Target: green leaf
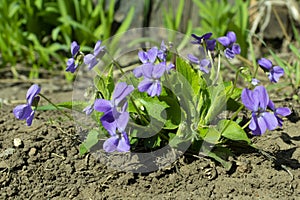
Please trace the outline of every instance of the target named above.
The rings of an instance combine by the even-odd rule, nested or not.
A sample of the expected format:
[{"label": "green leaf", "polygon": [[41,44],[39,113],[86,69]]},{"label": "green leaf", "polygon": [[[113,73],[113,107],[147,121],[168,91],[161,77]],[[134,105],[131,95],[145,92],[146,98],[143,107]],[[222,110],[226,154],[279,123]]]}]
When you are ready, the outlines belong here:
[{"label": "green leaf", "polygon": [[189,63],[186,62],[183,58],[179,57],[177,57],[176,60],[176,69],[179,73],[183,75],[193,89],[195,95],[197,95],[201,87],[202,89],[205,84],[205,82],[203,82],[203,80],[192,67]]},{"label": "green leaf", "polygon": [[139,99],[139,100],[145,107],[149,116],[156,119],[161,122],[165,123],[166,121],[166,113],[165,109],[169,107],[166,102],[162,101],[161,101],[157,98],[145,97],[147,98]]},{"label": "green leaf", "polygon": [[222,84],[218,84],[217,86],[213,85],[209,87],[208,88],[209,95],[210,101],[210,106],[208,110],[204,120],[204,124],[208,124],[210,121],[214,120],[216,116],[222,112],[224,109],[225,111],[226,103],[226,96],[224,87]]},{"label": "green leaf", "polygon": [[169,106],[166,108],[167,118],[164,128],[165,129],[175,129],[178,127],[181,120],[181,111],[180,106],[177,99],[175,95],[171,96],[171,94],[167,95],[169,96],[160,96],[159,99],[164,102]]},{"label": "green leaf", "polygon": [[[123,21],[121,25],[118,30],[117,29],[116,35],[119,35],[124,32],[129,28],[134,16],[135,11],[135,7],[133,6],[131,6],[130,10],[128,12],[126,17]],[[119,37],[114,37],[112,41],[111,40],[110,48],[111,46],[110,53],[114,54],[116,49],[117,49],[117,45],[122,37],[121,36]]]},{"label": "green leaf", "polygon": [[232,166],[232,162],[225,160],[231,155],[233,154],[229,151],[230,150],[224,147],[220,147],[218,146],[214,148],[212,152],[211,150],[208,154],[208,156],[212,158],[221,163],[224,168],[228,171],[230,170]]},{"label": "green leaf", "polygon": [[292,51],[298,58],[299,60],[300,58],[300,50],[296,48],[293,44],[290,44],[289,47]]},{"label": "green leaf", "polygon": [[251,140],[248,137],[246,133],[236,122],[228,120],[222,120],[218,122],[217,129],[220,131],[222,136],[231,140],[240,141],[244,141],[248,143],[249,144],[251,144]]},{"label": "green leaf", "polygon": [[113,91],[114,89],[113,72],[113,66],[110,66],[110,68],[109,72],[107,76],[101,75],[97,75],[94,79],[94,84],[98,91],[103,95],[104,99],[110,99]]},{"label": "green leaf", "polygon": [[99,133],[98,131],[93,129],[94,130],[89,131],[89,132],[86,139],[85,140],[80,146],[80,150],[79,151],[80,155],[82,155],[86,153],[90,150],[90,148],[97,144],[99,140],[98,139]]},{"label": "green leaf", "polygon": [[210,127],[208,128],[203,128],[199,130],[200,132],[201,139],[205,141],[206,142],[213,144],[215,144],[219,143],[219,140],[221,136],[220,132],[215,128],[214,127]]},{"label": "green leaf", "polygon": [[144,140],[144,146],[150,149],[153,149],[159,147],[161,142],[161,138],[157,135],[154,136],[149,138],[148,138]]}]

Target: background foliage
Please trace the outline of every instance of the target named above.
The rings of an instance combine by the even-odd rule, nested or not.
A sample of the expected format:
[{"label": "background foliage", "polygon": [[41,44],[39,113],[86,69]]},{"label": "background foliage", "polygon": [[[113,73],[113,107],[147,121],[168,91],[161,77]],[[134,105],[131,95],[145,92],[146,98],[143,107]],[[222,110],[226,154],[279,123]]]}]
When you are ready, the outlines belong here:
[{"label": "background foliage", "polygon": [[[84,50],[91,50],[85,46],[93,46],[95,42],[100,39],[104,40],[115,33],[127,30],[133,17],[134,8],[132,7],[123,22],[126,22],[117,28],[113,27],[113,23],[116,1],[112,0],[108,1],[100,0],[96,3],[90,0],[4,0],[0,2],[0,41],[1,61],[0,66],[3,67],[8,65],[13,68],[17,63],[21,63],[31,68],[31,72],[36,71],[40,68],[51,70],[58,68],[65,69],[65,60],[69,55],[69,49],[70,43],[74,40],[78,41],[82,46]],[[31,73],[31,78],[39,75],[36,73]],[[15,75],[17,76],[15,69]]]}]

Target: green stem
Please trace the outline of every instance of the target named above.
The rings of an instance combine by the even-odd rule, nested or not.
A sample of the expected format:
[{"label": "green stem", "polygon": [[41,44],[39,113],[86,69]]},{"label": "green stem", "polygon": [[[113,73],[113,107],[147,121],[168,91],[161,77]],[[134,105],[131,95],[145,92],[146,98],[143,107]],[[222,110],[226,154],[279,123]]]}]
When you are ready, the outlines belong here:
[{"label": "green stem", "polygon": [[122,75],[125,75],[125,73],[122,68],[119,62],[115,60],[111,54],[107,51],[106,52],[108,56],[109,56],[113,63],[120,71]]},{"label": "green stem", "polygon": [[241,71],[243,70],[243,67],[242,67],[238,69],[236,73],[235,79],[234,80],[233,85],[228,96],[229,99],[233,93],[235,88],[236,88],[237,80]]},{"label": "green stem", "polygon": [[232,115],[230,119],[227,123],[226,125],[221,132],[221,136],[223,133],[228,127],[233,120],[244,107],[244,105],[241,105],[237,111]]},{"label": "green stem", "polygon": [[142,120],[144,122],[147,124],[150,122],[142,115],[142,114],[135,103],[132,97],[130,97],[130,100],[133,106],[137,112],[139,116]]},{"label": "green stem", "polygon": [[241,128],[244,129],[250,124],[251,120],[250,120]]},{"label": "green stem", "polygon": [[45,99],[48,103],[52,105],[59,111],[68,118],[73,121],[74,121],[73,117],[68,114],[65,112],[55,104],[49,99],[45,96],[43,94],[39,93],[39,97],[40,96]]},{"label": "green stem", "polygon": [[256,59],[254,50],[253,45],[251,41],[251,38],[253,37],[249,37],[249,42],[248,40],[250,52],[252,56],[252,66],[254,66],[254,71],[253,78],[255,78],[257,74],[258,70],[258,65],[256,63]]}]

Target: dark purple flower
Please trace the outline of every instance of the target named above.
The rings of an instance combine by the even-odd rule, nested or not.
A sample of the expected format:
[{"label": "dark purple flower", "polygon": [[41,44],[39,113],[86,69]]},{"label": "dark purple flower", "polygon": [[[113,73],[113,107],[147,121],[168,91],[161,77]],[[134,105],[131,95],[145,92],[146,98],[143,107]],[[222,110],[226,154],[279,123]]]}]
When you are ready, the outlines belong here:
[{"label": "dark purple flower", "polygon": [[24,104],[16,106],[13,110],[13,112],[16,118],[21,120],[25,120],[26,118],[26,122],[28,126],[31,126],[34,116],[35,110],[32,109],[32,106],[35,107],[37,106],[39,100],[39,96],[37,96],[40,92],[41,88],[36,84],[35,84],[31,86],[27,92],[26,98],[27,102],[27,104]]},{"label": "dark purple flower", "polygon": [[71,44],[71,51],[72,57],[75,57],[78,52],[79,52],[80,48],[80,47],[76,41],[73,41]]},{"label": "dark purple flower", "polygon": [[164,73],[166,69],[166,65],[164,63],[160,63],[156,65],[149,65],[142,67],[142,73],[144,77],[144,80],[139,83],[138,88],[140,92],[147,92],[151,97],[158,96],[161,94],[162,87],[161,86],[160,79],[161,77]]},{"label": "dark purple flower", "polygon": [[284,71],[283,68],[282,68],[278,66],[273,66],[272,62],[268,59],[264,58],[262,58],[258,60],[258,63],[264,70],[269,72],[268,76],[270,81],[275,83],[278,82],[279,78],[284,75]]},{"label": "dark purple flower", "polygon": [[188,54],[187,56],[190,61],[191,62],[198,65],[199,66],[199,70],[207,74],[209,73],[211,66],[211,64],[209,60],[205,58],[200,60],[198,58],[191,54]]},{"label": "dark purple flower", "polygon": [[278,121],[274,113],[273,112],[269,112],[267,111],[267,107],[269,103],[269,97],[266,90],[264,86],[257,86],[253,91],[246,88],[242,90],[241,99],[246,108],[250,110],[252,112],[252,116],[251,121],[249,127],[252,131],[254,135],[262,135],[267,129],[269,130],[273,130],[277,127],[278,123]]},{"label": "dark purple flower", "polygon": [[72,73],[74,73],[76,70],[78,66],[78,63],[75,63],[75,59],[73,58],[69,58],[67,62],[67,66],[66,71],[68,71]]},{"label": "dark purple flower", "polygon": [[203,34],[205,35],[199,36],[198,36],[194,34],[191,35],[195,40],[190,43],[202,45],[205,43],[207,49],[211,51],[213,51],[215,48],[216,44],[216,40],[214,39],[209,40],[209,39],[212,35],[212,33],[211,32],[207,33]]},{"label": "dark purple flower", "polygon": [[99,61],[97,60],[100,59],[105,53],[105,46],[101,46],[102,42],[101,40],[100,41],[99,39],[95,45],[94,50],[92,54],[88,54],[84,56],[84,63],[88,65],[88,69],[90,70],[95,67],[95,64],[96,66]]},{"label": "dark purple flower", "polygon": [[291,110],[290,109],[286,107],[282,107],[276,108],[274,103],[270,100],[268,104],[268,106],[274,113],[278,121],[278,124],[281,128],[282,126],[283,120],[279,117],[282,116],[287,116],[291,114]]},{"label": "dark purple flower", "polygon": [[234,32],[230,31],[229,31],[226,36],[219,37],[218,40],[225,48],[226,46],[225,52],[225,56],[229,59],[233,59],[235,55],[240,54],[241,52],[240,46],[236,43],[236,34]]},{"label": "dark purple flower", "polygon": [[77,59],[75,59],[79,51],[80,47],[77,43],[78,42],[74,41],[71,44],[71,50],[72,58],[69,58],[67,62],[67,66],[66,71],[70,71],[68,72],[74,73],[76,70],[79,64],[80,63],[75,60]]}]

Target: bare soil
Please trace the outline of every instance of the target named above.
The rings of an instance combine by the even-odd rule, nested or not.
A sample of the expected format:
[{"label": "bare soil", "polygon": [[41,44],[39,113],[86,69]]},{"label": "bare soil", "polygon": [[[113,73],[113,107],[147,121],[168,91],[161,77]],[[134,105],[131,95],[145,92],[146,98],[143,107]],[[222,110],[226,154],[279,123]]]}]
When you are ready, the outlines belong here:
[{"label": "bare soil", "polygon": [[[294,109],[293,117],[289,120],[285,120],[283,128],[267,133],[260,137],[251,138],[255,145],[273,155],[276,161],[271,160],[259,153],[244,149],[236,151],[236,155],[233,159],[234,166],[232,170],[228,172],[218,163],[207,158],[192,158],[185,156],[181,157],[177,162],[165,169],[145,174],[136,174],[128,172],[119,172],[109,168],[103,163],[96,161],[94,156],[88,154],[83,156],[79,156],[79,138],[72,123],[55,111],[37,112],[32,127],[27,127],[24,121],[20,121],[14,118],[12,109],[25,98],[26,91],[30,84],[5,83],[0,86],[0,97],[2,101],[0,124],[0,199],[113,199],[257,199],[300,199],[300,133],[299,129],[300,125],[297,114],[300,110],[297,104],[293,102],[280,102]],[[55,102],[70,101],[72,93],[72,85],[64,84],[64,91],[60,92],[62,87],[55,87],[42,82],[43,89],[48,88],[48,96]],[[13,145],[16,139],[21,139],[21,146]]]}]

